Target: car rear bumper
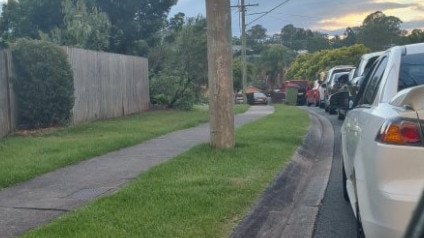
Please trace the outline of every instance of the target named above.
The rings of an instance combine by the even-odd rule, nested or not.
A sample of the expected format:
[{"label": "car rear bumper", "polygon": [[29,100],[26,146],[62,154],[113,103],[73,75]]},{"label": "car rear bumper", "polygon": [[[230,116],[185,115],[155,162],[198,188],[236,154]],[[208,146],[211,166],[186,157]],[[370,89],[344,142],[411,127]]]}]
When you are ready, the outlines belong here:
[{"label": "car rear bumper", "polygon": [[[368,159],[375,158],[375,163],[367,163],[366,173],[357,175],[357,182],[361,217],[365,233],[369,237],[402,237],[410,220],[419,199],[424,188],[424,160],[422,156],[424,153],[424,148],[419,147],[388,145],[377,143],[375,153],[368,154]],[[368,177],[363,176],[367,174]]]},{"label": "car rear bumper", "polygon": [[[394,194],[389,194],[384,190],[379,190],[380,196],[378,204],[369,204],[371,207],[364,206],[360,207],[362,224],[367,237],[397,238],[402,237],[405,231],[416,205],[416,200],[415,202],[410,199],[406,199],[403,197],[399,197]],[[364,212],[367,210],[371,212]]]}]

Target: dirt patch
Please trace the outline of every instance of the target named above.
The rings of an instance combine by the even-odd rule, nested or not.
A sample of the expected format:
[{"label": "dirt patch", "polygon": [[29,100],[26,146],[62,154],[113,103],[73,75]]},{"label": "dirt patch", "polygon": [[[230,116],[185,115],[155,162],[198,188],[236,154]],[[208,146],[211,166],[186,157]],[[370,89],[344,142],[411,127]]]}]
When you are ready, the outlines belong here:
[{"label": "dirt patch", "polygon": [[13,135],[22,136],[35,136],[33,137],[43,136],[54,133],[55,132],[63,128],[61,127],[50,127],[48,128],[31,129],[27,130],[19,130],[13,133]]}]

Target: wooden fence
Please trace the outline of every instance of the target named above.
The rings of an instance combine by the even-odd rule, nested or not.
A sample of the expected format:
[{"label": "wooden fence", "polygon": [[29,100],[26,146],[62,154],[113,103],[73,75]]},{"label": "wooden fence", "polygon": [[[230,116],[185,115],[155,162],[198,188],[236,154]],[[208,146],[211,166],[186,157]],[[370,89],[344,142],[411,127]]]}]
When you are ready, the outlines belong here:
[{"label": "wooden fence", "polygon": [[144,58],[92,51],[66,47],[66,51],[73,69],[74,76],[75,98],[75,102],[73,110],[73,123],[123,116],[144,111],[148,109],[150,104],[148,75],[148,61]]},{"label": "wooden fence", "polygon": [[[139,113],[149,109],[150,103],[148,73],[148,62],[146,58],[130,56],[65,47],[63,48],[68,55],[74,76],[75,101],[72,113],[72,123],[75,124],[87,121],[125,116],[130,114]],[[10,80],[13,75],[11,60],[11,55],[9,51],[0,51],[0,137],[8,134],[14,130],[16,124],[15,115],[16,107],[14,102],[13,87]]]}]

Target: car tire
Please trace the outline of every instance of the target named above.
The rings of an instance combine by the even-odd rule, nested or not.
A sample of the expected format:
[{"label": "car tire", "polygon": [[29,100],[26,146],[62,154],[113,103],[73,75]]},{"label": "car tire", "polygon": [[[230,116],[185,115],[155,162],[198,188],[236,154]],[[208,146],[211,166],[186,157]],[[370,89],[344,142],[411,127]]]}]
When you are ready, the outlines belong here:
[{"label": "car tire", "polygon": [[362,224],[361,219],[359,208],[358,202],[356,202],[356,218],[357,234],[357,238],[365,238],[365,236]]},{"label": "car tire", "polygon": [[337,109],[329,108],[328,111],[330,115],[333,115],[337,113],[336,110]]},{"label": "car tire", "polygon": [[325,106],[326,105],[322,102],[320,102],[319,106],[320,108],[324,108]]},{"label": "car tire", "polygon": [[337,116],[338,120],[344,120],[345,119],[345,115],[341,114],[339,110],[337,110]]},{"label": "car tire", "polygon": [[343,163],[342,164],[342,180],[343,194],[344,200],[348,202],[350,201],[349,196],[347,190],[346,181],[347,183],[347,178]]}]

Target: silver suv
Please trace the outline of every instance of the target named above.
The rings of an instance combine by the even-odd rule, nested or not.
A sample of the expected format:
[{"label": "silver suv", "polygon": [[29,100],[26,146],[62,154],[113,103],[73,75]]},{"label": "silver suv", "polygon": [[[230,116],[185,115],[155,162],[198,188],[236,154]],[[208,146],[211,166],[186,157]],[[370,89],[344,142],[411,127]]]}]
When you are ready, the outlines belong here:
[{"label": "silver suv", "polygon": [[355,67],[350,65],[340,65],[332,68],[328,71],[327,76],[323,83],[321,85],[322,90],[320,90],[320,93],[323,92],[324,97],[320,104],[321,105],[325,106],[325,110],[328,111],[328,107],[329,103],[328,98],[329,100],[329,95],[330,95],[327,89],[330,84],[331,80],[332,79],[334,74],[344,72],[349,72],[354,69],[355,69]]}]

